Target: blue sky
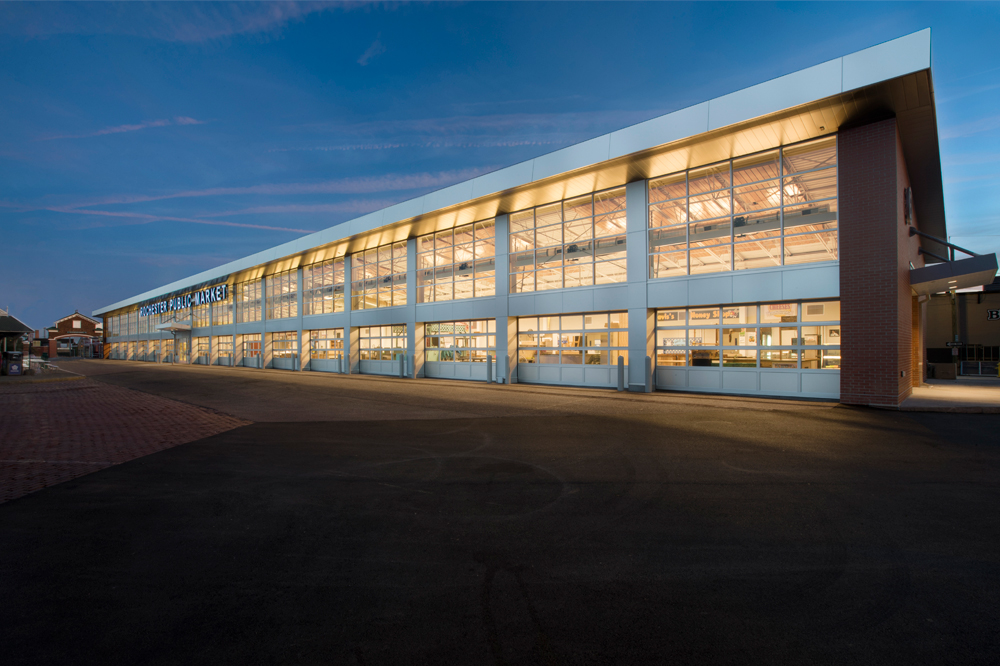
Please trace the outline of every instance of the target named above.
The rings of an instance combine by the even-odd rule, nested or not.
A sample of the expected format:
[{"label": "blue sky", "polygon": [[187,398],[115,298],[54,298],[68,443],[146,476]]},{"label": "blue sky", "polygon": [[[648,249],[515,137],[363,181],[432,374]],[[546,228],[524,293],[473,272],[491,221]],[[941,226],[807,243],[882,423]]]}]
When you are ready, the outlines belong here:
[{"label": "blue sky", "polygon": [[0,306],[39,329],[78,308],[82,313],[180,278],[467,178],[930,26],[949,231],[958,244],[983,253],[1000,247],[1000,4],[708,3],[460,3],[388,4],[14,3],[0,3]]}]

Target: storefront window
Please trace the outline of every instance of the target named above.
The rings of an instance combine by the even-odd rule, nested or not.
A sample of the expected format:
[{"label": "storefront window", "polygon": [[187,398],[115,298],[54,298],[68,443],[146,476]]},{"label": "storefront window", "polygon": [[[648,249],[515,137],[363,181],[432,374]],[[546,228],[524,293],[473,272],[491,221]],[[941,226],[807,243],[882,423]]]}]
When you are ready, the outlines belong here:
[{"label": "storefront window", "polygon": [[626,255],[625,188],[617,188],[514,213],[510,217],[510,293],[538,291],[623,282],[627,280]]},{"label": "storefront window", "polygon": [[295,331],[286,331],[284,332],[275,332],[271,334],[272,348],[272,352],[273,358],[280,359],[294,359],[298,357],[298,333]]},{"label": "storefront window", "polygon": [[345,259],[342,257],[310,265],[303,268],[303,303],[304,315],[326,314],[344,311]]},{"label": "storefront window", "polygon": [[496,358],[496,323],[494,319],[480,320],[430,323],[425,324],[425,338],[424,338],[426,361],[431,362],[486,362],[488,354]]},{"label": "storefront window", "polygon": [[360,310],[406,305],[407,241],[401,241],[361,252],[352,255],[352,309]]},{"label": "storefront window", "polygon": [[343,355],[343,328],[332,329],[312,330],[308,332],[311,347],[310,354],[312,359],[340,359]]},{"label": "storefront window", "polygon": [[214,338],[214,343],[216,346],[218,356],[220,359],[225,358],[231,359],[233,355],[233,340],[232,336],[220,336]]},{"label": "storefront window", "polygon": [[671,366],[798,369],[839,369],[840,307],[838,300],[815,302],[793,302],[699,308],[658,310],[656,314],[656,328],[657,366]]},{"label": "storefront window", "polygon": [[495,295],[495,222],[490,220],[422,236],[417,239],[417,303],[437,302]]},{"label": "storefront window", "polygon": [[360,360],[395,360],[408,351],[407,338],[407,328],[405,324],[365,327],[359,328],[359,338]]},{"label": "storefront window", "polygon": [[650,279],[834,260],[838,259],[837,208],[836,137],[830,137],[649,180],[649,207]]},{"label": "storefront window", "polygon": [[518,318],[518,363],[562,364],[567,365],[616,365],[621,355],[628,364],[628,321],[626,312],[606,312],[556,316],[524,317]]}]

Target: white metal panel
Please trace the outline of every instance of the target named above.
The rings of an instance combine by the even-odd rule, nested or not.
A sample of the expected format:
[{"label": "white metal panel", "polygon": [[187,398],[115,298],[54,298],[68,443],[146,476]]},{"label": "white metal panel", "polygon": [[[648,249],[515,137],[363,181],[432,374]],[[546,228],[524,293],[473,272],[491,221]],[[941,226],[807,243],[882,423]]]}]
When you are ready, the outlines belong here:
[{"label": "white metal panel", "polygon": [[691,368],[688,372],[688,384],[691,389],[702,389],[719,390],[721,383],[721,374],[720,370],[715,368],[709,369]]},{"label": "white metal panel", "polygon": [[787,270],[781,273],[782,283],[782,300],[788,300],[823,298],[834,298],[839,297],[839,263],[828,264],[830,263],[793,270]]},{"label": "white metal panel", "polygon": [[423,197],[399,203],[384,209],[382,221],[380,226],[390,225],[396,222],[418,216],[424,212]]},{"label": "white metal panel", "polygon": [[[628,303],[629,295],[632,291],[633,285],[618,285],[611,287],[594,288],[593,292],[593,311],[597,312],[627,309],[623,306]],[[642,283],[642,295],[645,296],[645,285]],[[640,307],[644,307],[644,300],[643,303]]]},{"label": "white metal panel", "polygon": [[803,372],[801,378],[801,385],[802,393],[807,395],[828,397],[836,399],[840,397],[840,371],[825,370],[817,372]]},{"label": "white metal panel", "polygon": [[762,369],[760,373],[760,389],[762,392],[786,395],[793,395],[799,393],[799,372],[794,370],[775,370],[771,371]]},{"label": "white metal panel", "polygon": [[687,279],[676,279],[667,281],[650,281],[647,285],[647,300],[649,308],[680,307],[689,305]]},{"label": "white metal panel", "polygon": [[602,162],[609,160],[610,135],[604,135],[533,159],[533,168],[532,181],[540,180]]},{"label": "white metal panel", "polygon": [[722,387],[725,391],[737,393],[754,392],[758,392],[758,372],[755,370],[747,370],[723,369],[722,374]]},{"label": "white metal panel", "polygon": [[681,367],[657,367],[655,370],[655,383],[658,388],[673,389],[687,388],[687,368]]},{"label": "white metal panel", "polygon": [[473,180],[473,196],[477,198],[509,189],[531,182],[533,169],[533,161],[528,160],[478,177]]},{"label": "white metal panel", "polygon": [[733,303],[750,303],[764,301],[781,301],[783,296],[781,269],[765,271],[740,271],[735,273],[733,277]]},{"label": "white metal panel", "polygon": [[709,102],[709,130],[716,129],[841,93],[841,58],[824,63],[725,95]]},{"label": "white metal panel", "polygon": [[538,314],[557,313],[565,311],[563,307],[563,294],[557,291],[552,291],[548,292],[536,292],[534,300],[534,311]]},{"label": "white metal panel", "polygon": [[931,68],[931,30],[928,28],[843,57],[843,91],[847,91],[921,70]]},{"label": "white metal panel", "polygon": [[341,359],[311,359],[309,362],[309,370],[313,371],[339,373],[341,370]]},{"label": "white metal panel", "polygon": [[554,383],[566,384],[567,385],[581,386],[587,383],[584,376],[584,366],[561,366],[560,380]]},{"label": "white metal panel", "polygon": [[691,305],[710,305],[733,302],[733,279],[731,273],[722,276],[690,278],[688,282],[688,298]]},{"label": "white metal panel", "polygon": [[610,133],[610,143],[609,158],[616,158],[654,146],[669,143],[708,131],[708,102],[704,102]]},{"label": "white metal panel", "polygon": [[423,212],[427,213],[452,206],[474,198],[473,191],[473,180],[463,182],[429,193],[423,197]]},{"label": "white metal panel", "polygon": [[527,316],[535,313],[534,294],[512,294],[508,296],[508,310],[509,316]]},{"label": "white metal panel", "polygon": [[564,291],[562,301],[562,312],[589,312],[594,310],[594,289],[573,289]]}]

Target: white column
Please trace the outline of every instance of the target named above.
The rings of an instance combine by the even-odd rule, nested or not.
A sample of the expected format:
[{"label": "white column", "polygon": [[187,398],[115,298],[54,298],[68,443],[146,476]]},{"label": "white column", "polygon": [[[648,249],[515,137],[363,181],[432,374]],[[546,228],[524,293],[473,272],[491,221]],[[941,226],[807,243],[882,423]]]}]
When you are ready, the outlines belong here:
[{"label": "white column", "polygon": [[630,391],[645,392],[645,356],[655,357],[655,324],[651,311],[647,306],[648,257],[647,188],[645,179],[626,184],[626,214],[628,291],[627,302],[629,321],[629,359],[627,383]]},{"label": "white column", "polygon": [[[509,215],[503,214],[495,217],[495,301],[494,316],[496,323],[497,380],[502,380],[506,383],[516,383],[517,352],[516,345],[516,320],[509,317],[508,301],[510,281],[509,274]],[[505,358],[509,358],[509,366],[504,365]]]},{"label": "white column", "polygon": [[305,369],[306,364],[306,360],[303,355],[303,274],[303,270],[301,267],[296,270],[297,290],[297,346],[298,370],[301,371]]},{"label": "white column", "polygon": [[408,238],[407,243],[407,278],[406,297],[407,301],[406,308],[407,346],[407,363],[406,376],[416,378],[418,368],[415,361],[417,328],[416,323],[416,276],[417,254],[417,243],[416,238]]}]

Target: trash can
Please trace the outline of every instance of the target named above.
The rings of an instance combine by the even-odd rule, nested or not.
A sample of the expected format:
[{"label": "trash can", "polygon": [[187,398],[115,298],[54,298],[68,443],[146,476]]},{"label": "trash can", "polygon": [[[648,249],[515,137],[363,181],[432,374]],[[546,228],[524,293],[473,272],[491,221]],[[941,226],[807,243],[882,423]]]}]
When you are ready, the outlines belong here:
[{"label": "trash can", "polygon": [[3,353],[2,370],[2,375],[22,375],[22,352],[14,351],[8,351]]}]

